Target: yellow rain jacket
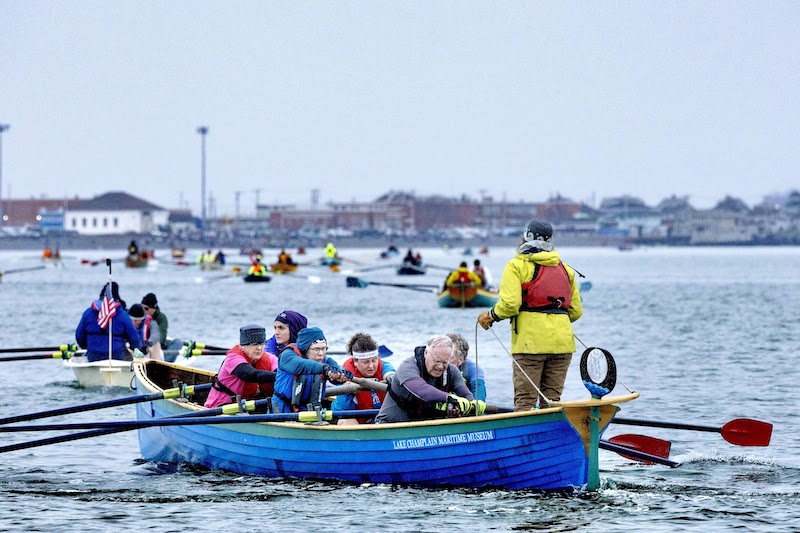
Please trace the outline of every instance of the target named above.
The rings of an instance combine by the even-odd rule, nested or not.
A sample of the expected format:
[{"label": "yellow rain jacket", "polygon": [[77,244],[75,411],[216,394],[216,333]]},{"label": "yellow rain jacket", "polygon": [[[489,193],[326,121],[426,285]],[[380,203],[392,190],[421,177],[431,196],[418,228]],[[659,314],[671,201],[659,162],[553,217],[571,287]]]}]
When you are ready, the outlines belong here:
[{"label": "yellow rain jacket", "polygon": [[574,270],[564,263],[571,287],[571,302],[567,314],[518,311],[522,305],[522,284],[531,280],[537,263],[546,266],[557,266],[561,257],[557,251],[548,252],[544,251],[531,254],[518,254],[505,265],[500,284],[500,299],[491,311],[497,319],[511,318],[512,324],[512,354],[559,354],[574,353],[576,349],[571,323],[582,317],[582,306]]}]

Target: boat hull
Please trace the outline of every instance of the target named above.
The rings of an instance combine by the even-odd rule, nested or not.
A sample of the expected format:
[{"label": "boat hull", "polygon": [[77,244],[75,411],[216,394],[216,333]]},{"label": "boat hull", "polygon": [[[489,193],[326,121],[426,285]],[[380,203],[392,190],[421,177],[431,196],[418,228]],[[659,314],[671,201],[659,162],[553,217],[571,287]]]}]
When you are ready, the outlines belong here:
[{"label": "boat hull", "polygon": [[439,306],[445,308],[454,308],[463,307],[468,308],[491,307],[495,305],[499,299],[499,293],[489,291],[472,286],[460,285],[458,286],[452,286],[441,292],[438,297]]},{"label": "boat hull", "polygon": [[[80,386],[85,388],[94,387],[122,387],[128,389],[133,389],[135,376],[132,361],[123,361],[115,359],[89,362],[85,356],[77,355],[63,361],[65,367],[72,369]],[[193,361],[179,355],[176,360],[179,364],[189,366]]]},{"label": "boat hull", "polygon": [[250,283],[269,282],[271,278],[268,276],[261,276],[249,274],[243,278],[244,282]]},{"label": "boat hull", "polygon": [[[563,408],[477,417],[393,424],[349,426],[303,424],[295,422],[246,423],[247,415],[241,415],[243,424],[150,427],[138,430],[141,454],[146,460],[176,463],[185,462],[244,474],[275,477],[332,479],[349,482],[407,484],[423,486],[499,487],[511,489],[565,490],[580,487],[587,483],[590,465],[585,438],[569,420],[589,417],[589,404],[598,400],[589,400],[581,406],[585,413],[569,417]],[[198,406],[171,400],[160,400],[137,405],[137,419],[145,421],[200,410]],[[145,363],[136,362],[138,394],[146,394],[162,390],[148,379]],[[617,408],[607,402],[603,430]]]},{"label": "boat hull", "polygon": [[72,369],[81,387],[116,387],[133,388],[134,374],[132,368],[132,361],[108,360],[89,362],[85,356],[75,356],[64,361],[64,366]]},{"label": "boat hull", "polygon": [[277,274],[297,272],[298,266],[299,265],[293,264],[279,263],[275,263],[270,265],[270,269],[273,273]]},{"label": "boat hull", "polygon": [[419,265],[406,261],[404,261],[397,271],[397,275],[424,275],[426,272],[426,267],[423,265]]}]

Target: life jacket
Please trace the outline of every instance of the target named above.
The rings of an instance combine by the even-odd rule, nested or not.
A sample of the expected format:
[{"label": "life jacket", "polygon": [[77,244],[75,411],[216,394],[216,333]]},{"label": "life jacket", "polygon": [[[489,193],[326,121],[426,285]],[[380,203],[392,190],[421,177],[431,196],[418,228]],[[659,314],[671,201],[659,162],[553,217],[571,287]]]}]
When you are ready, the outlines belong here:
[{"label": "life jacket", "polygon": [[558,265],[548,266],[536,264],[532,279],[522,284],[522,304],[519,311],[566,314],[571,304],[571,288],[569,276],[563,263],[559,261]]},{"label": "life jacket", "polygon": [[144,319],[137,330],[142,338],[142,343],[147,346],[151,346],[148,342],[149,335],[150,331],[150,324],[152,320],[152,316],[146,314]]},{"label": "life jacket", "polygon": [[[273,394],[279,398],[295,412],[299,411],[301,407],[305,408],[308,403],[311,403],[313,407],[321,406],[324,396],[326,375],[322,374],[294,374],[292,380],[291,397],[285,395],[280,391],[275,390]],[[302,353],[295,343],[287,344],[286,348],[290,348],[300,357],[307,359]]]},{"label": "life jacket", "polygon": [[[369,389],[370,390],[359,390],[356,394],[357,405],[359,410],[378,409],[380,408],[386,396],[386,392]],[[357,377],[363,377],[357,369],[354,363],[354,359],[352,357],[344,361],[343,368],[353,373]],[[383,367],[382,362],[379,357],[376,373],[373,377],[378,380],[383,380]]]},{"label": "life jacket", "polygon": [[266,269],[264,265],[259,263],[256,263],[251,266],[249,270],[248,274],[258,276],[264,276],[266,273]]},{"label": "life jacket", "polygon": [[[274,383],[261,383],[245,382],[241,397],[248,399],[255,398],[261,396],[268,397],[273,395],[274,391]],[[253,366],[258,370],[275,372],[278,368],[272,368],[271,361],[267,355],[262,355],[255,363]]]},{"label": "life jacket", "polygon": [[[432,402],[425,402],[421,400],[413,394],[407,393],[408,397],[400,396],[392,387],[394,380],[393,378],[390,383],[387,392],[397,405],[407,413],[411,419],[432,418],[442,418],[446,416],[445,412],[437,410]],[[454,365],[448,365],[447,370],[438,378],[436,378],[432,386],[447,393],[451,392],[454,378],[451,374],[451,369]],[[423,380],[428,374],[425,366],[424,357],[425,346],[415,347],[415,361]],[[394,388],[403,388],[399,385]]]},{"label": "life jacket", "polygon": [[458,272],[458,274],[457,283],[466,284],[472,284],[473,282],[469,276],[469,272],[465,269],[460,268]]},{"label": "life jacket", "polygon": [[[270,363],[270,360],[265,354],[254,363],[245,355],[239,346],[236,346],[230,350],[229,354],[235,354],[242,357],[232,358],[226,356],[220,367],[220,370],[213,380],[212,386],[215,390],[230,396],[231,402],[235,402],[238,393],[245,400],[253,399],[259,396],[271,396],[273,393],[273,383],[258,383],[246,382],[236,377],[232,372],[234,368],[241,364],[243,360],[258,370],[275,371]],[[222,371],[224,367],[227,369],[226,373],[229,384],[228,386],[219,379],[219,375]]]}]

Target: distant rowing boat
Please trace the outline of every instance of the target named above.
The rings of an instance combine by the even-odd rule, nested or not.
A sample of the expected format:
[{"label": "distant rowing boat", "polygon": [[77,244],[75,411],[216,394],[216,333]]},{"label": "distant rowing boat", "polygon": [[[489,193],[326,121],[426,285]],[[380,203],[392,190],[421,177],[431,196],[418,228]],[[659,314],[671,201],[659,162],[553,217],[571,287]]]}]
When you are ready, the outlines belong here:
[{"label": "distant rowing boat", "polygon": [[439,294],[438,298],[439,306],[445,308],[468,307],[472,308],[481,307],[492,307],[499,301],[499,293],[476,287],[472,284],[455,283],[448,287]]}]

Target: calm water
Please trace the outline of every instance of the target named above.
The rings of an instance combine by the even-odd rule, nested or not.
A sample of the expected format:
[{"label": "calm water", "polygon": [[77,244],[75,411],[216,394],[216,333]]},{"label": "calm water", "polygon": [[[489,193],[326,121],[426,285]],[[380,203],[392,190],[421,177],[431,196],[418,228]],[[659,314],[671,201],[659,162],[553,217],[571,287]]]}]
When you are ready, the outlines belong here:
[{"label": "calm water", "polygon": [[[769,448],[735,447],[716,434],[622,426],[610,428],[606,434],[641,433],[672,441],[672,458],[685,463],[677,469],[632,463],[612,453],[601,452],[602,491],[571,496],[492,490],[442,490],[265,479],[141,462],[135,431],[0,455],[0,530],[65,530],[102,531],[122,527],[168,531],[235,528],[242,531],[335,529],[340,530],[441,531],[445,526],[465,531],[659,531],[690,530],[799,531],[800,523],[800,454],[797,356],[800,348],[800,248],[636,249],[562,248],[562,257],[593,281],[593,289],[584,295],[585,315],[574,328],[581,342],[610,350],[616,358],[620,380],[616,392],[639,391],[642,398],[624,407],[623,416],[720,426],[732,418],[749,417],[771,422],[776,427]],[[116,265],[112,274],[129,306],[152,290],[169,317],[171,335],[217,344],[235,344],[240,326],[254,321],[269,327],[275,315],[285,308],[298,309],[324,330],[333,349],[341,350],[352,332],[366,331],[394,351],[395,364],[431,334],[458,331],[471,341],[470,357],[475,357],[475,310],[439,309],[434,295],[389,287],[346,288],[344,277],[311,267],[300,271],[323,279],[316,285],[303,278],[280,277],[267,284],[245,284],[237,279],[202,282],[219,274],[163,264],[136,271]],[[65,267],[6,275],[0,285],[0,347],[53,345],[71,341],[80,315],[109,277],[106,267],[81,265],[80,258],[101,259],[102,251],[66,252]],[[0,388],[7,415],[105,400],[131,393],[117,390],[77,388],[72,372],[53,360],[0,363]],[[490,402],[511,406],[510,359],[494,335],[481,329],[476,340],[479,362],[486,370]],[[41,421],[128,420],[135,416],[130,406]],[[0,252],[0,271],[38,264],[38,256],[29,252]],[[461,250],[421,249],[429,264],[453,267],[462,259]],[[347,267],[379,264],[378,250],[344,250]],[[498,280],[511,250],[496,248],[481,258]],[[585,397],[575,359],[566,384],[565,399]],[[387,269],[360,274],[361,279],[397,283],[411,282]],[[51,434],[0,434],[2,444],[38,439]],[[414,283],[440,283],[447,272],[432,269]],[[508,322],[494,325],[502,344],[511,343]],[[202,358],[196,365],[216,369],[220,358]],[[308,258],[319,258],[320,250],[309,250]]]}]

